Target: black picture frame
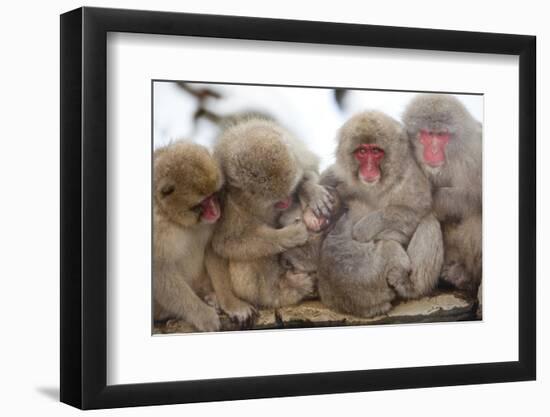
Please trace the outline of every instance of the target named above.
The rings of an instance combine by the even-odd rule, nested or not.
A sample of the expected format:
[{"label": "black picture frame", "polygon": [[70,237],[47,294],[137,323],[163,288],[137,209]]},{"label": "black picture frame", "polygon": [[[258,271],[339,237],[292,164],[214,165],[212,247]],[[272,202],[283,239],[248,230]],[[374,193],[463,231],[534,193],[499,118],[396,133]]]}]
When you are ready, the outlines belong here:
[{"label": "black picture frame", "polygon": [[[532,36],[287,20],[84,7],[61,15],[61,319],[61,401],[76,407],[87,409],[307,395],[532,380],[536,377],[536,38]],[[106,42],[108,32],[121,32],[362,46],[514,55],[519,56],[519,295],[519,361],[507,362],[265,376],[107,386],[106,300],[107,296],[107,179]]]}]

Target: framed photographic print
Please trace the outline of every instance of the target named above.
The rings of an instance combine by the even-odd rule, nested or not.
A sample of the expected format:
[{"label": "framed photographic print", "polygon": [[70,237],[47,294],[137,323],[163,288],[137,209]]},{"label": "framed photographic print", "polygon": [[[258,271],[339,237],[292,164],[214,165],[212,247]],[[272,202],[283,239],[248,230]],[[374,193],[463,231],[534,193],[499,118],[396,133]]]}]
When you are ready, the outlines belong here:
[{"label": "framed photographic print", "polygon": [[535,38],[531,36],[113,9],[81,8],[61,15],[61,402],[86,409],[532,380],[536,375],[536,219]]}]

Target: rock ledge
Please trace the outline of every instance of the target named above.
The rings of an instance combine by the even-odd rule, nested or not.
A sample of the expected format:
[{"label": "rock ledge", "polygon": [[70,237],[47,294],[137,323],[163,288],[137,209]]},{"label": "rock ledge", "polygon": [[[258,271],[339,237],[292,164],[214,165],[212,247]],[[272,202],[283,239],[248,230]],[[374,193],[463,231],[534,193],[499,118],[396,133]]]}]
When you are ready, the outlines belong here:
[{"label": "rock ledge", "polygon": [[[458,291],[440,292],[433,295],[416,300],[398,302],[388,314],[369,318],[364,318],[339,313],[329,309],[318,301],[307,301],[295,306],[274,309],[260,310],[258,318],[252,329],[273,329],[369,325],[419,323],[479,320],[476,316],[477,302]],[[152,334],[195,333],[194,327],[181,320],[169,320],[162,323],[156,323]],[[231,322],[226,316],[222,316],[222,331],[230,331],[239,330],[238,326]]]}]

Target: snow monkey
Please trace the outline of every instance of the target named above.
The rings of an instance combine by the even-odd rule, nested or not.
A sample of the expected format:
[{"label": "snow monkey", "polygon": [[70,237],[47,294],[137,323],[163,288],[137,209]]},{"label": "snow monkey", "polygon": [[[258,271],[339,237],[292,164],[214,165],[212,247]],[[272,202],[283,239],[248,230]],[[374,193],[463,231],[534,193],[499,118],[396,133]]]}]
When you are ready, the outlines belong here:
[{"label": "snow monkey", "polygon": [[418,163],[431,183],[435,213],[442,225],[445,249],[445,259],[441,277],[458,288],[471,291],[474,295],[481,281],[482,257],[482,226],[481,222],[482,206],[482,131],[481,124],[475,120],[461,102],[453,96],[437,94],[424,94],[415,97],[407,107],[403,119]]},{"label": "snow monkey", "polygon": [[340,218],[323,243],[318,277],[321,301],[334,309],[355,315],[367,317],[387,312],[391,307],[391,302],[397,295],[404,298],[419,297],[432,291],[436,286],[443,260],[443,245],[439,222],[431,212],[431,198],[429,182],[420,170],[412,156],[405,130],[397,121],[380,112],[371,111],[356,114],[339,129],[335,164],[324,174],[321,182],[335,186],[347,210],[346,214]]},{"label": "snow monkey", "polygon": [[199,145],[183,142],[175,142],[165,147],[157,149],[154,154],[153,207],[153,247],[154,255],[153,264],[154,320],[161,320],[172,318],[184,319],[200,331],[214,331],[220,329],[220,322],[216,310],[202,300],[212,293],[212,287],[204,266],[204,253],[214,230],[214,225],[220,216],[220,208],[216,195],[222,185],[222,174],[216,162],[207,149]]},{"label": "snow monkey", "polygon": [[[312,293],[314,286],[313,278],[306,274],[287,274],[278,259],[282,252],[305,243],[309,237],[304,223],[294,223],[280,229],[277,224],[281,212],[290,207],[294,194],[304,209],[308,208],[318,215],[329,215],[332,207],[332,198],[328,191],[318,184],[317,159],[307,148],[274,121],[260,118],[251,118],[232,125],[223,131],[215,147],[214,154],[219,161],[226,180],[222,217],[212,241],[214,252],[227,261],[228,275],[231,285],[224,284],[225,288],[230,287],[237,298],[259,307],[277,307],[296,303]],[[222,266],[218,257],[217,267],[221,270]],[[221,308],[225,309],[220,301]]]}]

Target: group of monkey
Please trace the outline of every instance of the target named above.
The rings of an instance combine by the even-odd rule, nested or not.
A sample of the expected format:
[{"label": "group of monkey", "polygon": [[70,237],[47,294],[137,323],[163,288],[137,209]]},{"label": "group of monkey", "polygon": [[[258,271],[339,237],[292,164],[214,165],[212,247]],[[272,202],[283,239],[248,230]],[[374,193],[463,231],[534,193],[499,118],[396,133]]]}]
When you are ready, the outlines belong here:
[{"label": "group of monkey", "polygon": [[453,286],[481,296],[482,199],[481,194],[482,155],[481,126],[456,97],[439,94],[419,94],[409,103],[403,115],[403,124],[378,111],[362,112],[351,117],[337,132],[336,162],[319,176],[318,158],[303,144],[275,121],[264,117],[250,116],[236,118],[225,125],[215,143],[213,154],[200,145],[179,140],[154,152],[153,207],[154,234],[153,263],[154,320],[177,318],[186,321],[199,331],[215,331],[221,328],[219,313],[223,312],[244,329],[254,324],[258,308],[275,308],[298,303],[303,299],[317,297],[329,308],[364,318],[388,312],[394,299],[411,299],[427,295],[436,288],[440,279]]}]

